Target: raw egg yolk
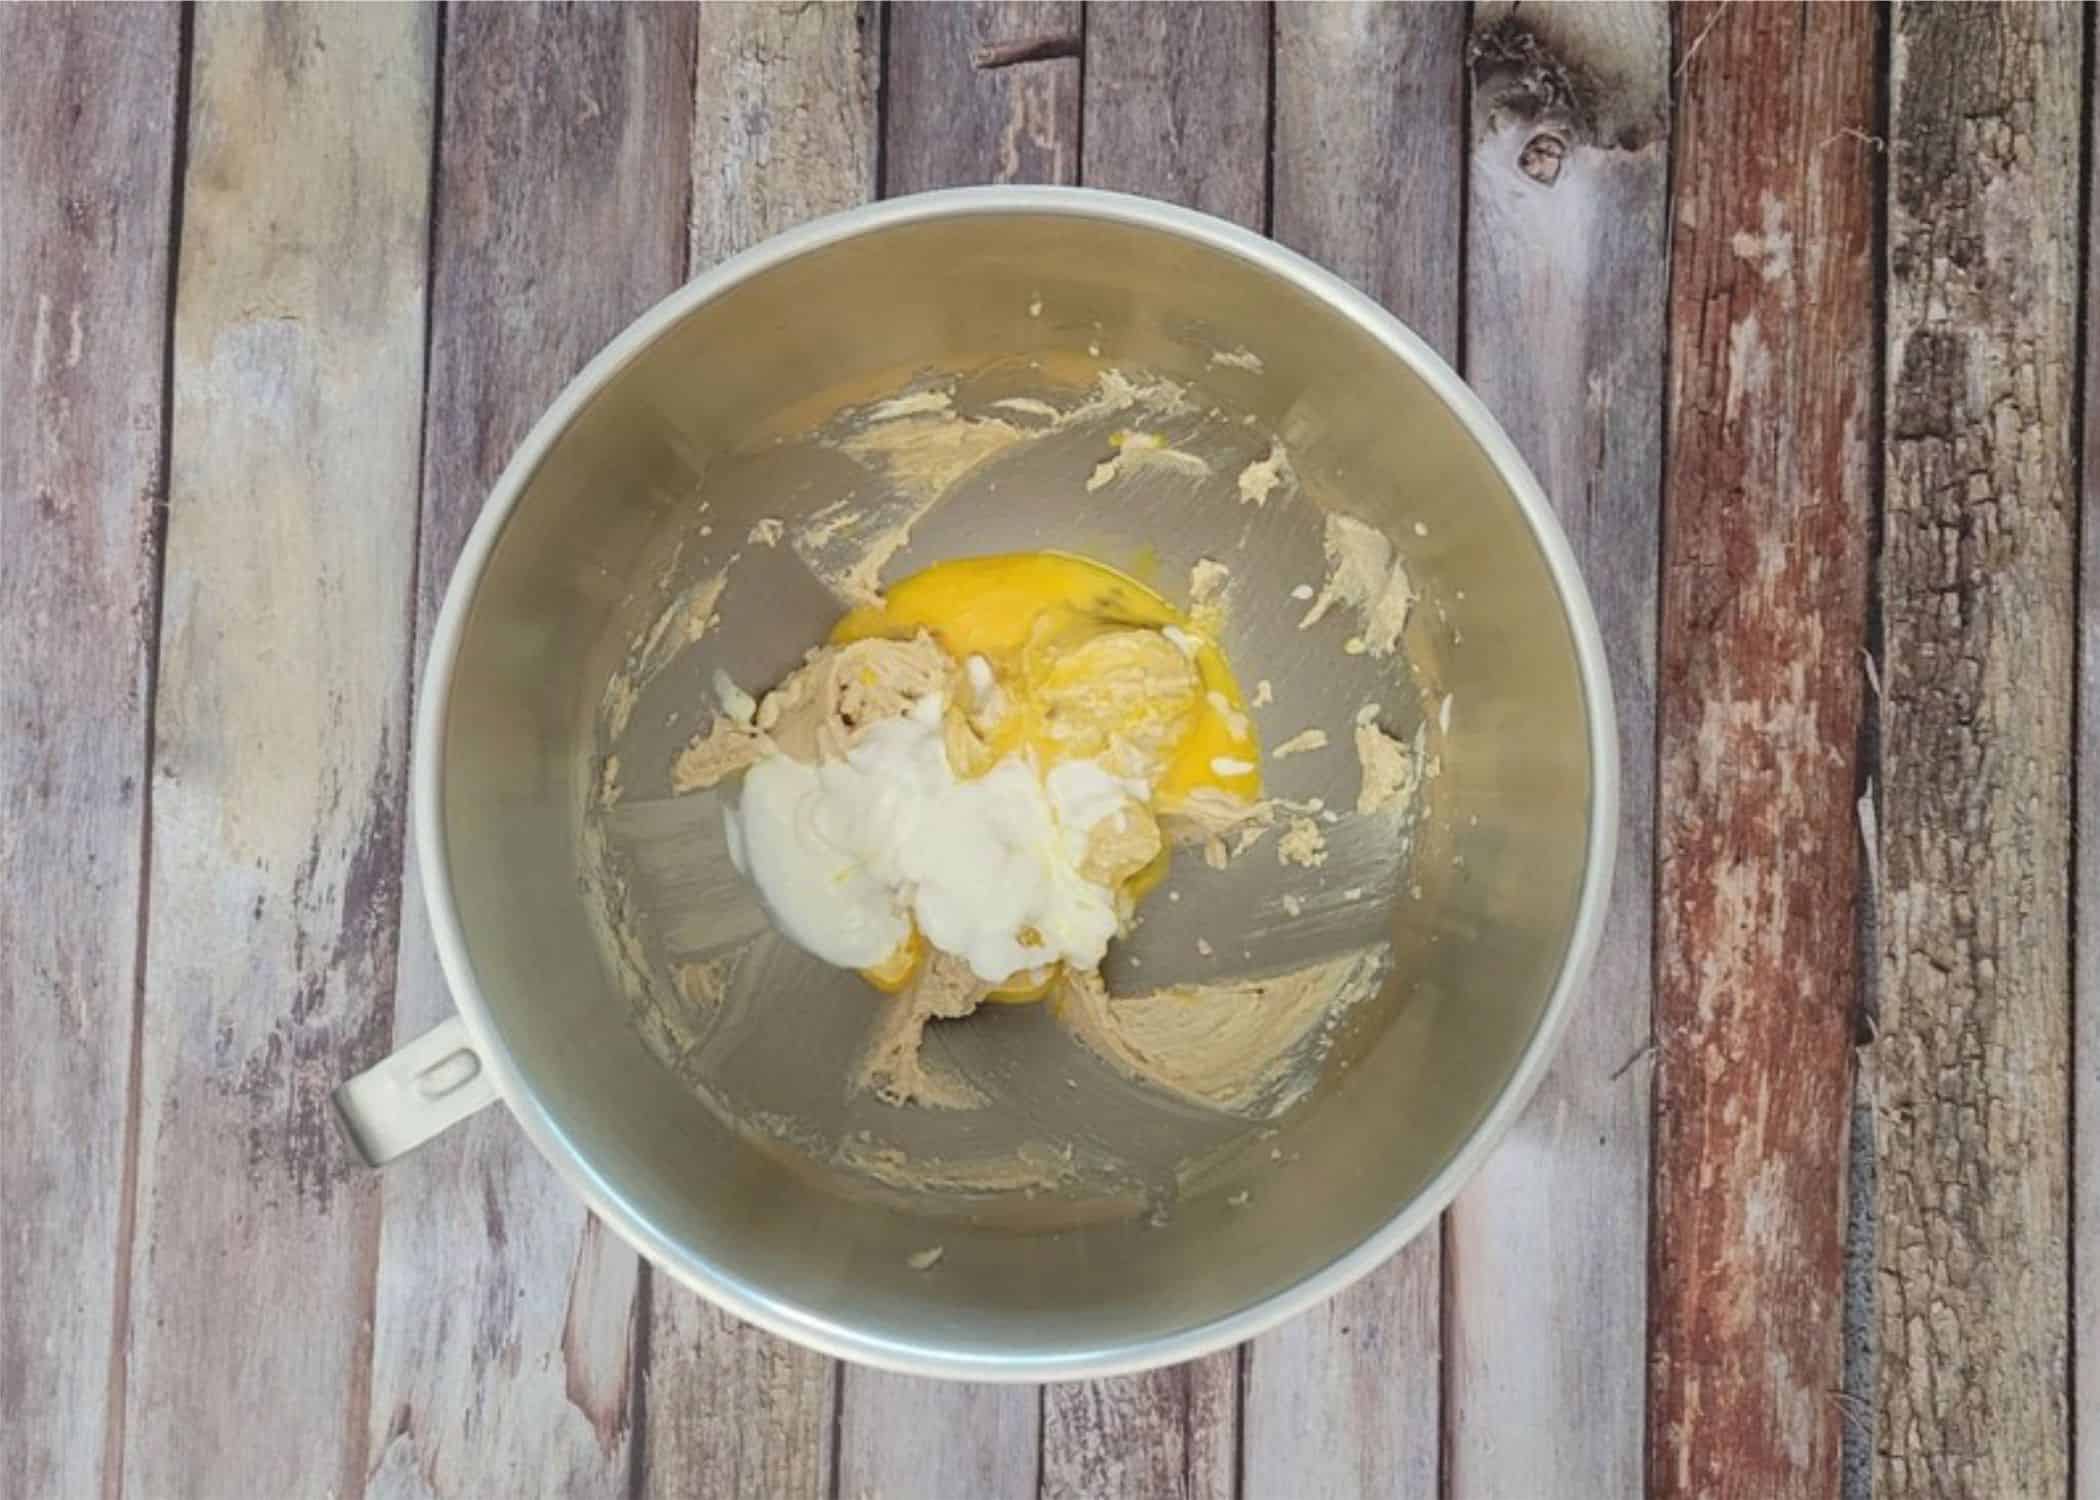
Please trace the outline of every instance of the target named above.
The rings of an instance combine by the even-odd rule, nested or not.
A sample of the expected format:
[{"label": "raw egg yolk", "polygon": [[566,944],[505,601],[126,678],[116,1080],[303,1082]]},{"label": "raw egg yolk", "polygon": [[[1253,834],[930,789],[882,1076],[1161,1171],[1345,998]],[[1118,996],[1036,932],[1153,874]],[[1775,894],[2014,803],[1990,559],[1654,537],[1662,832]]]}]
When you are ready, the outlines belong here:
[{"label": "raw egg yolk", "polygon": [[[1012,754],[1028,755],[1041,775],[1066,760],[1088,759],[1151,788],[1154,809],[1165,811],[1203,790],[1250,802],[1260,796],[1259,752],[1240,688],[1209,622],[1187,616],[1146,585],[1101,563],[1048,550],[940,562],[891,586],[881,602],[851,610],[831,633],[834,645],[875,637],[908,639],[925,630],[964,666],[975,705],[968,717],[983,750],[968,764],[950,748],[957,775],[972,778]],[[923,960],[924,942],[916,933],[889,960],[862,973],[879,988],[892,992],[908,984]],[[1057,975],[1055,966],[1016,974],[991,991],[992,1000],[1040,999]],[[1168,857],[1163,853],[1122,884],[1126,911],[1165,878]]]}]

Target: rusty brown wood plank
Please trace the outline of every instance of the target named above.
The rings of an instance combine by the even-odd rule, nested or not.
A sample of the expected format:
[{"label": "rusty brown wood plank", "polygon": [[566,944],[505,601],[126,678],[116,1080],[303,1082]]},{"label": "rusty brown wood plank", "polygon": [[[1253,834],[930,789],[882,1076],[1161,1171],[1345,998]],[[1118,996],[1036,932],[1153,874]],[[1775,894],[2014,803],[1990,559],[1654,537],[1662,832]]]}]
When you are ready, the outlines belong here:
[{"label": "rusty brown wood plank", "polygon": [[1086,20],[1081,178],[1088,186],[1146,195],[1209,212],[1260,232],[1265,226],[1268,168],[1270,7],[1260,3],[1227,3],[1195,6],[1101,5],[1089,9]]},{"label": "rusty brown wood plank", "polygon": [[378,1183],[351,1165],[330,1124],[328,1088],[386,1046],[395,966],[428,230],[435,16],[402,7],[201,10],[196,16],[176,310],[166,578],[154,722],[151,847],[124,1465],[124,1491],[136,1495],[355,1494],[365,1481],[373,1293],[380,1233]]},{"label": "rusty brown wood plank", "polygon": [[[699,8],[693,144],[690,268],[693,272],[809,218],[864,202],[875,194],[882,56],[880,14],[875,5],[709,5]],[[769,1500],[814,1500],[831,1495],[839,1370],[836,1363],[743,1323],[659,1276],[650,1295],[643,1494],[656,1497],[764,1496]]]},{"label": "rusty brown wood plank", "polygon": [[[1267,201],[1270,31],[1267,5],[1229,4],[1180,9],[1158,6],[1097,6],[1087,13],[1082,180],[1090,186],[1142,194],[1217,214],[1261,231]],[[1049,1385],[1043,1389],[1041,1494],[1074,1500],[1104,1495],[1230,1498],[1235,1492],[1238,1437],[1239,1355],[1228,1351],[1180,1366],[1113,1380]]]},{"label": "rusty brown wood plank", "polygon": [[1655,668],[1665,331],[1669,20],[1662,4],[1492,4],[1474,8],[1465,375],[1508,430],[1555,504],[1594,600],[1613,680],[1622,759],[1618,861],[1605,933],[1576,1022],[1531,1106],[1448,1215],[1445,1316],[1447,1494],[1455,1500],[1517,1495],[1637,1496],[1642,1490],[1645,1456],[1650,1039],[1653,986]]},{"label": "rusty brown wood plank", "polygon": [[1869,7],[1691,6],[1679,15],[1660,681],[1658,974],[1650,1430],[1650,1480],[1656,1495],[1833,1496],[1838,1490],[1841,1268],[1851,1053],[1860,981],[1856,928],[1861,870],[1855,829],[1874,432],[1873,264],[1876,13]]},{"label": "rusty brown wood plank", "polygon": [[[462,7],[447,12],[430,279],[430,335],[415,611],[418,672],[461,544],[501,466],[566,380],[633,317],[683,280],[687,147],[692,121],[692,14],[680,8]],[[633,1468],[638,1259],[592,1219],[508,1118],[493,1113],[388,1169],[373,1351],[369,1494],[616,1493]],[[453,1011],[432,944],[410,847],[399,871],[406,888],[392,1041],[403,1044]]]},{"label": "rusty brown wood plank", "polygon": [[[1281,242],[1328,265],[1384,303],[1448,357],[1455,357],[1460,323],[1466,14],[1463,6],[1285,5],[1276,10],[1273,232]],[[1338,1298],[1248,1345],[1244,1367],[1242,1452],[1246,1495],[1435,1496],[1440,1483],[1441,1247],[1431,1232]]]},{"label": "rusty brown wood plank", "polygon": [[1886,515],[1880,580],[1884,624],[1879,1029],[1872,1053],[1876,1140],[1879,1370],[1877,1493],[1890,1497],[2064,1494],[2069,1484],[2069,909],[2075,539],[2074,430],[2083,13],[2064,6],[1952,8],[1899,4],[1892,19],[1888,206]]},{"label": "rusty brown wood plank", "polygon": [[884,193],[891,195],[977,183],[1073,183],[1077,175],[1080,114],[1081,5],[1072,0],[942,0],[938,3],[897,5],[889,13]]},{"label": "rusty brown wood plank", "polygon": [[0,104],[0,368],[6,369],[8,419],[0,425],[0,744],[0,1036],[0,1196],[10,1216],[0,1334],[0,1491],[22,1495],[96,1495],[117,1484],[124,1398],[133,1069],[163,470],[167,309],[180,44],[176,11],[52,6],[0,10],[0,49],[11,75]]}]

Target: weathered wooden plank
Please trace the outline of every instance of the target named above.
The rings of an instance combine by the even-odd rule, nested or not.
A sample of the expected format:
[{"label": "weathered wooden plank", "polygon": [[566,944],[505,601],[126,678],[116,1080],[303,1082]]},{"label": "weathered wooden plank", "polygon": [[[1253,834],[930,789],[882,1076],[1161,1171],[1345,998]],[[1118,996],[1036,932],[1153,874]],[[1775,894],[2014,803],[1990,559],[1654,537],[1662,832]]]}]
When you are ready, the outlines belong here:
[{"label": "weathered wooden plank", "polygon": [[873,3],[807,6],[789,2],[703,6],[697,19],[696,116],[691,156],[691,269],[697,272],[786,228],[874,197],[880,139],[881,13]]},{"label": "weathered wooden plank", "polygon": [[1903,6],[1893,15],[1888,214],[1886,513],[1882,562],[1883,657],[1879,1031],[1875,1047],[1880,1357],[1877,1492],[1890,1497],[2064,1494],[2069,1484],[2069,909],[2075,539],[2073,473],[2083,13],[2068,7]]},{"label": "weathered wooden plank", "polygon": [[642,1495],[713,1500],[718,1496],[781,1498],[830,1496],[834,1471],[838,1364],[731,1317],[695,1295],[657,1275],[653,1284]]},{"label": "weathered wooden plank", "polygon": [[7,372],[7,418],[0,426],[0,741],[0,1032],[0,1195],[10,1218],[0,1312],[0,1491],[20,1495],[96,1495],[115,1482],[121,1445],[130,1212],[129,1152],[160,512],[163,500],[164,365],[180,36],[173,8],[12,7],[0,12],[0,50],[11,72],[0,111],[0,364]]},{"label": "weathered wooden plank", "polygon": [[889,12],[884,193],[890,195],[985,182],[1070,183],[1076,180],[1080,118],[1081,5],[1075,0],[970,0],[966,3],[899,4]]},{"label": "weathered wooden plank", "polygon": [[[418,666],[464,537],[502,465],[563,383],[630,319],[681,282],[685,257],[686,150],[692,122],[692,14],[682,8],[456,7],[446,19],[430,299],[431,327],[416,598]],[[637,1256],[594,1222],[508,1119],[494,1116],[453,1132],[386,1172],[369,1435],[372,1495],[615,1493],[629,1480],[633,1448]],[[404,1043],[453,1011],[430,939],[412,849],[407,853],[394,1043]]]},{"label": "weathered wooden plank", "polygon": [[1244,1496],[1433,1497],[1439,1494],[1439,1266],[1435,1236],[1430,1236],[1344,1293],[1247,1345],[1243,1398]]},{"label": "weathered wooden plank", "polygon": [[[1463,6],[1280,6],[1275,12],[1273,233],[1281,242],[1319,260],[1378,298],[1448,357],[1455,357],[1459,330],[1466,17]],[[1333,1302],[1248,1345],[1243,1370],[1243,1481],[1245,1494],[1432,1496],[1439,1484],[1441,1249],[1438,1234],[1426,1234]]]},{"label": "weathered wooden plank", "polygon": [[1089,186],[1147,195],[1215,214],[1261,231],[1266,213],[1270,46],[1269,7],[1251,2],[1193,6],[1109,5],[1092,7],[1086,19],[1081,179]]},{"label": "weathered wooden plank", "polygon": [[[861,203],[875,194],[881,54],[879,14],[872,5],[766,5],[702,6],[698,16],[696,126],[691,153],[691,270],[698,272],[729,254],[816,215]],[[643,1494],[654,1496],[828,1497],[833,1474],[838,1367],[833,1362],[747,1325],[657,1277],[650,1302]]]},{"label": "weathered wooden plank", "polygon": [[1655,666],[1665,329],[1669,20],[1663,5],[1496,4],[1474,10],[1465,374],[1509,431],[1556,505],[1595,603],[1614,682],[1622,760],[1619,848],[1610,916],[1579,1018],[1529,1110],[1448,1216],[1445,1316],[1447,1493],[1452,1497],[1640,1494],[1645,1460],[1650,1037],[1653,984]]},{"label": "weathered wooden plank", "polygon": [[[2083,438],[2079,498],[2079,607],[2078,760],[2075,804],[2077,809],[2074,1009],[2073,1188],[2073,1360],[2085,1359],[2088,1372],[2100,1363],[2100,1266],[2100,316],[2100,261],[2093,254],[2100,241],[2100,195],[2089,195],[2085,236],[2086,255]],[[2074,1380],[2073,1434],[2074,1494],[2078,1500],[2100,1500],[2100,1379],[2091,1374]],[[2100,148],[2100,111],[2088,95],[2089,150]]]},{"label": "weathered wooden plank", "polygon": [[1680,15],[1660,668],[1654,1219],[1651,1301],[1650,1482],[1657,1495],[1831,1496],[1837,1492],[1842,1248],[1851,1048],[1859,993],[1857,797],[1873,433],[1874,10],[1865,7],[1693,6]]},{"label": "weathered wooden plank", "polygon": [[[1082,179],[1090,186],[1139,193],[1211,212],[1256,230],[1263,229],[1268,187],[1269,19],[1265,5],[1231,4],[1182,8],[1137,5],[1095,7],[1086,18]],[[1116,1380],[1048,1385],[1043,1392],[1041,1495],[1077,1499],[1106,1495],[1230,1497],[1234,1492],[1238,1435],[1239,1357],[1235,1350],[1180,1366]]]},{"label": "weathered wooden plank", "polygon": [[837,1493],[840,1497],[967,1497],[971,1500],[1002,1500],[1006,1497],[1035,1497],[1038,1492],[1039,1413],[1036,1392],[1029,1388],[930,1381],[845,1366]]},{"label": "weathered wooden plank", "polygon": [[1043,1394],[1042,1467],[1040,1494],[1048,1500],[1089,1500],[1101,1496],[1175,1497],[1179,1500],[1231,1500],[1235,1493],[1238,1435],[1238,1352],[1228,1352],[1141,1375],[1103,1381],[1045,1386]]},{"label": "weathered wooden plank", "polygon": [[1465,148],[1464,62],[1469,30],[1464,6],[1390,5],[1348,0],[1333,4],[1285,4],[1275,9],[1274,234],[1280,241],[1339,274],[1391,309],[1440,351],[1455,360],[1460,306],[1458,272]]},{"label": "weathered wooden plank", "polygon": [[330,1125],[328,1088],[386,1046],[394,975],[424,318],[435,27],[431,11],[395,8],[206,9],[197,13],[175,329],[170,499],[155,738],[124,1485],[134,1495],[355,1494],[365,1475],[372,1291],[379,1246],[379,1186],[349,1162]]}]

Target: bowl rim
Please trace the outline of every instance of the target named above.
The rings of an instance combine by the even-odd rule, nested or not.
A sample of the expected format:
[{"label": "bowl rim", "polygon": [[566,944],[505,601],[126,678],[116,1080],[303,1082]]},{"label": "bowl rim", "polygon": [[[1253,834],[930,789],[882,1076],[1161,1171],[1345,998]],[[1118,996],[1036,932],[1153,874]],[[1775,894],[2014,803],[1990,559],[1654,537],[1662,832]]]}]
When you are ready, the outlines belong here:
[{"label": "bowl rim", "polygon": [[[1324,1301],[1380,1265],[1438,1218],[1513,1124],[1549,1068],[1601,940],[1616,853],[1620,772],[1613,696],[1601,636],[1574,554],[1540,485],[1500,424],[1445,360],[1392,313],[1314,262],[1257,233],[1195,210],[1099,189],[1013,185],[948,189],[879,201],[816,219],[763,241],[695,277],[638,317],[582,369],[534,424],[495,482],[462,548],[433,630],[416,709],[412,773],[412,824],[430,929],[453,1002],[509,1111],[534,1145],[587,1207],[649,1261],[733,1315],[825,1355],[903,1374],[1002,1383],[1103,1378],[1157,1368],[1233,1347]],[[1423,379],[1472,436],[1513,494],[1546,563],[1577,658],[1593,772],[1583,877],[1573,925],[1551,993],[1515,1066],[1459,1148],[1426,1185],[1354,1248],[1238,1311],[1171,1333],[1058,1354],[971,1351],[878,1336],[782,1300],[726,1274],[656,1228],[565,1134],[495,1027],[473,968],[453,895],[444,827],[442,776],[446,713],[466,621],[498,539],[533,475],[585,406],[660,336],[708,301],[782,264],[857,236],[936,220],[1014,214],[1092,219],[1165,233],[1248,263],[1315,297],[1364,330]]]}]

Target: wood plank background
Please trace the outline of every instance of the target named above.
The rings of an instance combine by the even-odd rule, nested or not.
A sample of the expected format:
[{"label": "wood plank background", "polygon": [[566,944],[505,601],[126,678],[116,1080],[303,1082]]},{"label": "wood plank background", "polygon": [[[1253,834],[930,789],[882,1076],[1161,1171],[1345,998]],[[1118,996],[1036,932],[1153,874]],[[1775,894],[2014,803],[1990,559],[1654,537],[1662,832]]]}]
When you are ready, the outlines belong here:
[{"label": "wood plank background", "polygon": [[[2095,426],[2089,14],[2062,6],[1003,4],[0,8],[0,701],[0,1197],[0,1495],[1185,1497],[2100,1496],[2100,1379],[2071,1380],[2076,1352],[2100,1346],[2100,783]],[[510,449],[577,366],[682,279],[782,228],[874,196],[985,181],[1079,182],[1186,203],[1272,234],[1367,289],[1453,359],[1498,413],[1556,503],[1595,595],[1619,698],[1626,812],[1610,934],[1579,1023],[1528,1115],[1434,1233],[1338,1299],[1237,1351],[1143,1377],[1033,1389],[948,1386],[842,1367],[751,1330],[648,1274],[494,1112],[376,1178],[350,1170],[325,1123],[327,1087],[448,1013],[404,831],[406,730],[427,635],[465,530]]]},{"label": "wood plank background", "polygon": [[1645,1395],[1654,946],[1657,609],[1666,332],[1670,31],[1663,5],[1522,5],[1476,7],[1467,222],[1465,376],[1497,412],[1556,504],[1596,604],[1618,698],[1624,813],[1610,920],[1584,1013],[1525,1118],[1448,1215],[1446,1458],[1453,1494],[1630,1496],[1641,1492]]},{"label": "wood plank background", "polygon": [[1885,480],[1880,602],[1883,622],[1881,979],[1874,1063],[1880,1220],[1880,1485],[1890,1493],[2054,1494],[2068,1486],[2069,1221],[2070,887],[2079,184],[2083,15],[2066,7],[1950,9],[1919,5],[1894,15],[1889,132]]},{"label": "wood plank background", "polygon": [[1858,995],[1859,840],[1854,827],[1866,639],[1873,388],[1875,157],[1863,139],[1873,124],[1877,13],[1864,6],[1706,8],[1681,14],[1670,299],[1671,350],[1660,643],[1656,1109],[1650,1475],[1665,1494],[1835,1494],[1840,1473],[1841,1285],[1851,1058]]},{"label": "wood plank background", "polygon": [[108,9],[38,13],[0,9],[0,57],[43,86],[0,88],[0,262],[0,370],[8,416],[0,425],[0,676],[0,1019],[0,1201],[28,1233],[5,1236],[0,1322],[0,1479],[15,1494],[91,1495],[102,1491],[122,1449],[136,1146],[136,1084],[152,683],[166,481],[167,343],[172,210],[185,47],[174,10],[129,17]]}]

